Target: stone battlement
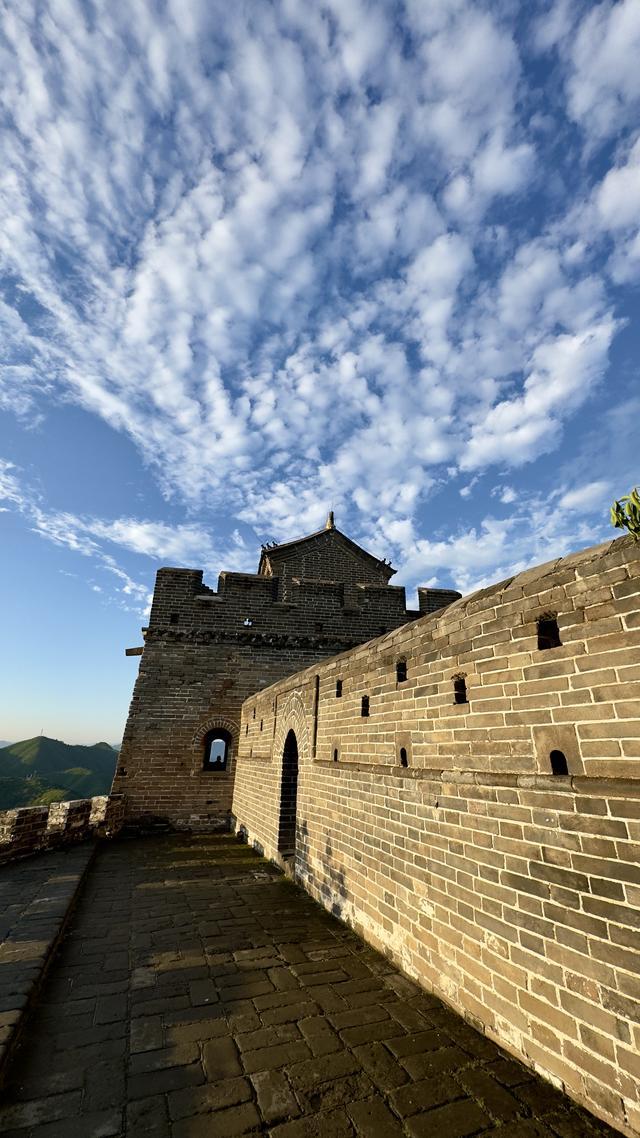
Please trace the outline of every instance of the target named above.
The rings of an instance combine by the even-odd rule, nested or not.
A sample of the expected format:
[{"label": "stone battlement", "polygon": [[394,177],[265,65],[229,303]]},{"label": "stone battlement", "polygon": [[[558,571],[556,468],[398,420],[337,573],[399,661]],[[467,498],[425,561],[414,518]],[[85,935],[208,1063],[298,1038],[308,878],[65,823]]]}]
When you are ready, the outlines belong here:
[{"label": "stone battlement", "polygon": [[[393,568],[365,551],[332,526],[297,541],[263,549],[257,574],[222,572],[215,591],[204,584],[201,570],[164,568],[159,571],[139,671],[114,781],[114,790],[125,793],[127,818],[160,817],[181,828],[204,830],[229,828],[241,706],[245,698],[276,680],[415,619],[421,613],[406,609],[405,588],[388,585]],[[420,612],[449,603],[460,595],[452,590],[420,590]],[[207,741],[217,729],[226,739],[224,760],[213,769],[207,765]]]},{"label": "stone battlement", "polygon": [[318,900],[388,955],[410,976],[441,996],[478,1028],[626,1134],[640,1134],[639,1002],[640,832],[640,545],[624,538],[531,569],[257,692],[243,705],[233,807],[237,828],[255,847],[290,870]]},{"label": "stone battlement", "polygon": [[0,813],[0,865],[46,850],[57,849],[94,836],[113,836],[121,828],[124,816],[124,801],[122,795],[110,795],[57,803],[53,803],[49,806],[17,808]]}]

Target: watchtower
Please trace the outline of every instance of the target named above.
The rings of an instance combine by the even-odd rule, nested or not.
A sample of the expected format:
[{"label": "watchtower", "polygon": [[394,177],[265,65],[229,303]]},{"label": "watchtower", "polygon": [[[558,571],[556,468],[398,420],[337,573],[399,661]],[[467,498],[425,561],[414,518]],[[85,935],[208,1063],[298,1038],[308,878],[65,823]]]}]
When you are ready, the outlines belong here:
[{"label": "watchtower", "polygon": [[372,555],[336,528],[332,512],[323,529],[291,542],[262,547],[257,574],[221,572],[215,591],[204,584],[201,569],[161,568],[157,574],[149,625],[144,631],[144,649],[127,651],[142,655],[113,789],[125,794],[127,818],[163,818],[178,827],[204,829],[227,827],[230,820],[241,705],[250,695],[299,670],[373,638],[454,600],[460,595],[450,590],[419,589],[420,610],[407,610],[404,588],[388,584],[395,571],[387,562]]}]

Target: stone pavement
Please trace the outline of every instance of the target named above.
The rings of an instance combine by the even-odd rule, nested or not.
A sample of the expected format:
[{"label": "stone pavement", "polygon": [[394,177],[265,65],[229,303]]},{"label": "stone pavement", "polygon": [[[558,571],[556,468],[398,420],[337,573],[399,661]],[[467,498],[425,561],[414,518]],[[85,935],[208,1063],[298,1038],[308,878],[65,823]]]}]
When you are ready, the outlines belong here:
[{"label": "stone pavement", "polygon": [[481,1036],[435,998],[425,994],[253,852],[230,837],[172,836],[110,843],[101,847],[11,1073],[0,1115],[0,1133],[17,1138],[113,1138],[124,1135],[159,1138],[215,1138],[254,1133],[280,1138],[453,1138],[490,1134],[500,1138],[588,1138],[616,1133],[581,1110]]},{"label": "stone pavement", "polygon": [[93,843],[85,843],[65,850],[46,853],[0,867],[0,1069],[4,1066],[19,1037],[20,1030],[29,1005],[33,1001],[71,909],[72,904],[94,851]]}]

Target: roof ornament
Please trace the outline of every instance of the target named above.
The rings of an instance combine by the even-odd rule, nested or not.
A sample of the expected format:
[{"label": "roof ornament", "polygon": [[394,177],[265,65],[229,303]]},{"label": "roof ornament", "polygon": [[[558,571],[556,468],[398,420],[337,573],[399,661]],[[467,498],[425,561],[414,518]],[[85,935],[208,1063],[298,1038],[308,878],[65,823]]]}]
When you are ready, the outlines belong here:
[{"label": "roof ornament", "polygon": [[329,511],[329,512],[325,526],[325,530],[331,530],[335,529],[334,510]]}]

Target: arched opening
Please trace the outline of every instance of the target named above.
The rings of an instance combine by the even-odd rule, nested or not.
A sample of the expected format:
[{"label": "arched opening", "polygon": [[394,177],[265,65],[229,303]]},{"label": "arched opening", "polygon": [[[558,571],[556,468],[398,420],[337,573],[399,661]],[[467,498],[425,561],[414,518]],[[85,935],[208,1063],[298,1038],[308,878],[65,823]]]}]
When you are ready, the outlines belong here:
[{"label": "arched opening", "polygon": [[408,758],[407,751],[405,747],[400,747],[400,765],[405,768],[409,767],[408,766]]},{"label": "arched opening", "polygon": [[563,752],[559,750],[552,750],[550,753],[550,762],[553,775],[567,776],[569,774],[567,758]]},{"label": "arched opening", "polygon": [[222,728],[215,728],[207,732],[204,741],[203,770],[208,771],[226,771],[230,754],[231,744],[231,737],[230,732]]},{"label": "arched opening", "polygon": [[404,658],[396,661],[396,681],[399,683],[403,683],[407,681],[407,662]]},{"label": "arched opening", "polygon": [[297,797],[298,767],[298,749],[296,735],[292,729],[287,734],[283,751],[279,825],[278,838],[278,851],[285,857],[294,856],[296,844],[296,819]]}]

